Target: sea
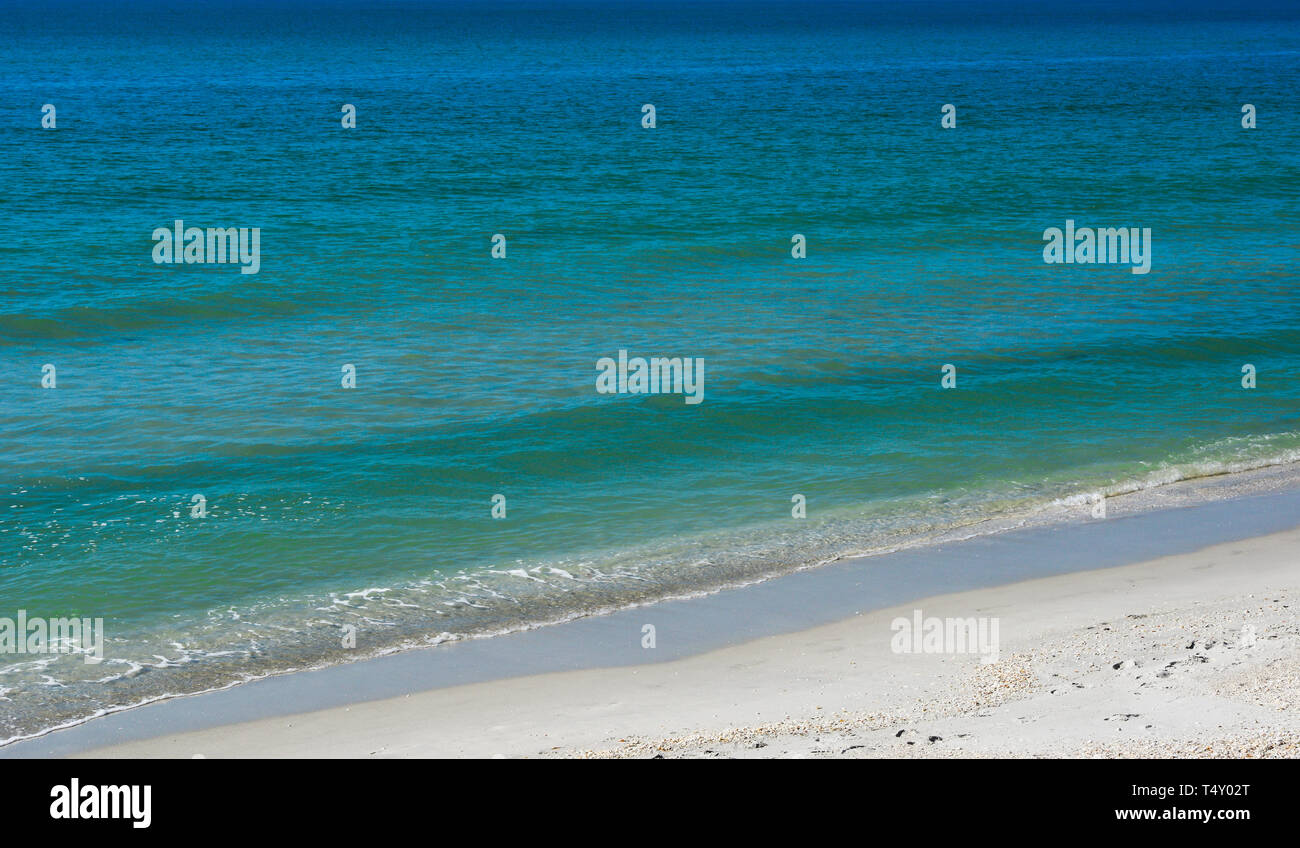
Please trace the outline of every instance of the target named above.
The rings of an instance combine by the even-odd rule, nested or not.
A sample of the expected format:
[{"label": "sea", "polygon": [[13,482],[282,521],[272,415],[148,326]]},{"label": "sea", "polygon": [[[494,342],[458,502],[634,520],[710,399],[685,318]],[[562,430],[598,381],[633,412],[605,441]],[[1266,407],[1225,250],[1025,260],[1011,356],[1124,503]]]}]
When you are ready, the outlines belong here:
[{"label": "sea", "polygon": [[[1300,461],[1300,5],[1292,0],[863,0],[632,0],[49,1],[0,4],[0,743],[143,703],[390,652],[504,634],[667,598],[715,591],[830,562],[1039,520],[1098,520],[1099,503],[1176,484]],[[599,392],[600,361],[621,355],[695,362],[699,403],[682,392]],[[178,220],[186,227],[258,230],[258,264],[154,261]],[[1045,262],[1045,232],[1124,227],[1145,237],[1149,262]],[[15,622],[102,619],[101,658],[82,637],[31,654]]]}]

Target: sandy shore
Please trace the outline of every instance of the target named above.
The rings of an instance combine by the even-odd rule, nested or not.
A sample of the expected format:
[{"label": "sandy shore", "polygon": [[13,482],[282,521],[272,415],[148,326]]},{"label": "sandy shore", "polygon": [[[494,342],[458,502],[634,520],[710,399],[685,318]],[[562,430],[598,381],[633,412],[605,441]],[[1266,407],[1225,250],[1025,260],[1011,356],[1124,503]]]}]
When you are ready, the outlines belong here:
[{"label": "sandy shore", "polygon": [[[1300,751],[1300,528],[1118,567],[1073,573],[934,597],[665,662],[533,675],[437,689],[386,699],[151,738],[82,752],[107,757],[420,756],[539,757],[689,757],[1296,756]],[[1000,660],[986,665],[974,654],[894,653],[890,623],[919,609],[927,616],[999,619]]]}]

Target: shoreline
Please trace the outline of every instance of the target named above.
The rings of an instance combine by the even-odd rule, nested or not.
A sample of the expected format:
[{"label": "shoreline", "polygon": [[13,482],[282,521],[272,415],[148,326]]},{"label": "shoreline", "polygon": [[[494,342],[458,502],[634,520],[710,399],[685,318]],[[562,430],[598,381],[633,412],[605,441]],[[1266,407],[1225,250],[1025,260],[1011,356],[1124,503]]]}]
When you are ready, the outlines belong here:
[{"label": "shoreline", "polygon": [[[488,639],[469,640],[262,679],[219,690],[174,698],[114,713],[0,748],[0,757],[101,755],[114,756],[308,756],[367,756],[391,745],[365,751],[342,745],[339,735],[370,738],[355,716],[398,701],[465,703],[466,715],[492,714],[473,701],[474,693],[488,691],[490,702],[510,701],[522,687],[524,704],[569,693],[580,702],[583,686],[569,683],[564,675],[653,676],[677,663],[697,663],[775,639],[808,640],[819,628],[836,627],[926,599],[967,597],[969,603],[982,592],[1015,596],[1017,587],[1073,575],[1083,588],[1115,569],[1144,567],[1225,544],[1261,544],[1300,525],[1300,488],[1285,484],[1278,491],[1076,522],[1024,528],[926,547],[840,561],[745,586],[683,600],[670,600]],[[326,731],[315,748],[264,734],[288,715],[314,726],[350,728]],[[468,743],[442,748],[427,740],[411,749],[453,755],[538,755],[531,745],[491,751]],[[566,750],[577,751],[597,741],[557,729],[529,739],[563,737]],[[656,647],[648,650],[641,645],[644,624],[655,625]],[[662,728],[669,737],[690,722],[672,723],[669,708]],[[240,738],[258,738],[255,747],[241,747]],[[392,738],[422,735],[409,727]],[[628,685],[599,683],[592,692]],[[216,731],[222,744],[204,742]],[[185,746],[207,749],[185,755]],[[560,714],[582,705],[569,703]]]},{"label": "shoreline", "polygon": [[[495,638],[677,601],[698,599],[854,559],[883,557],[911,550],[926,550],[975,538],[1031,528],[1050,528],[1099,518],[1118,518],[1171,507],[1208,504],[1251,495],[1300,489],[1300,460],[1286,456],[1185,467],[1165,467],[1103,486],[1082,488],[1047,501],[1033,502],[962,523],[928,526],[914,519],[917,529],[894,536],[865,531],[859,544],[838,543],[833,550],[796,552],[787,564],[788,552],[769,563],[761,551],[752,557],[758,565],[751,573],[684,581],[682,585],[661,584],[649,573],[639,597],[627,597],[564,610],[504,627],[453,633],[424,617],[417,628],[395,641],[383,628],[371,631],[360,646],[331,647],[327,656],[300,656],[287,662],[269,645],[264,660],[236,676],[216,670],[215,680],[173,674],[185,663],[188,649],[177,641],[168,643],[181,652],[180,664],[171,662],[160,644],[158,653],[119,657],[113,661],[131,667],[116,678],[145,672],[135,698],[100,697],[105,691],[86,691],[93,703],[85,704],[78,689],[64,693],[62,707],[56,699],[53,714],[27,716],[27,728],[17,727],[0,741],[0,749],[108,717],[176,699],[208,694],[273,678],[324,670],[335,666],[365,662],[432,647]],[[380,591],[385,600],[379,609],[418,608]],[[916,587],[919,591],[944,591],[947,585],[940,580]],[[212,668],[196,667],[196,675],[215,676]],[[44,687],[57,687],[62,679],[46,677]],[[54,694],[49,688],[36,688],[43,698]],[[378,697],[394,691],[372,686]],[[426,686],[445,685],[441,678],[427,682]],[[697,645],[695,650],[706,650],[715,643]],[[16,700],[25,698],[21,685]],[[0,698],[10,694],[0,687]]]}]

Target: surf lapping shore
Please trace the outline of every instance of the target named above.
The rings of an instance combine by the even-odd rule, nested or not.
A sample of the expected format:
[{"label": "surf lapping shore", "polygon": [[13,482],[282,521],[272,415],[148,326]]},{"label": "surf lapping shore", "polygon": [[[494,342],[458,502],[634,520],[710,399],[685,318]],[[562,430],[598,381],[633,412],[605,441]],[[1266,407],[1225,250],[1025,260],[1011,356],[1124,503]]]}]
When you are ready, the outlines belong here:
[{"label": "surf lapping shore", "polygon": [[[966,739],[967,725],[1003,702],[1051,711],[1066,703],[1081,709],[1078,733],[1055,748],[1012,735],[1007,721],[978,723],[998,731],[950,750],[971,755],[1081,754],[1130,741],[1175,749],[1205,740],[1211,751],[1285,751],[1264,738],[1288,732],[1290,597],[1297,581],[1295,548],[1300,500],[1293,467],[1225,477],[1210,485],[1229,497],[1205,498],[1206,484],[1170,487],[1160,503],[1129,509],[1120,497],[1107,519],[1048,523],[870,557],[854,558],[725,591],[651,604],[488,639],[472,640],[268,679],[130,710],[1,749],[3,756],[90,754],[173,755],[373,755],[615,755],[741,752],[736,743],[786,744],[792,754],[830,751],[816,742],[832,722],[848,735],[914,729],[926,716],[955,721],[928,735]],[[918,611],[961,618],[997,616],[1002,642],[997,663],[981,664],[977,655],[895,653],[890,625]],[[1129,685],[1158,720],[1147,736],[1110,736],[1086,714]],[[1212,710],[1223,727],[1194,727],[1198,714],[1165,703],[1210,683],[1227,701]],[[1264,703],[1232,712],[1241,695],[1278,697],[1280,718]],[[871,739],[851,751],[887,755],[897,750]],[[659,644],[646,649],[645,624],[654,624]]]}]

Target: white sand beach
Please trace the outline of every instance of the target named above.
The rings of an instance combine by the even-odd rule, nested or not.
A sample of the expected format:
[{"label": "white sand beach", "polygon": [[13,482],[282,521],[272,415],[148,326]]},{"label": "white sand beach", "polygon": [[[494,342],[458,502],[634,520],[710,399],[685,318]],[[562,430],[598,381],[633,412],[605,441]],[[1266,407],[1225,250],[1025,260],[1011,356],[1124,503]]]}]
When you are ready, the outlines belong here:
[{"label": "white sand beach", "polygon": [[[1072,573],[935,597],[784,635],[769,636],[679,659],[642,665],[548,673],[435,689],[396,697],[149,738],[80,752],[93,757],[1289,757],[1300,755],[1300,528],[1118,567]],[[920,609],[927,616],[998,617],[1000,624],[1000,660],[983,665],[977,655],[902,654],[891,651],[891,621]]]}]

